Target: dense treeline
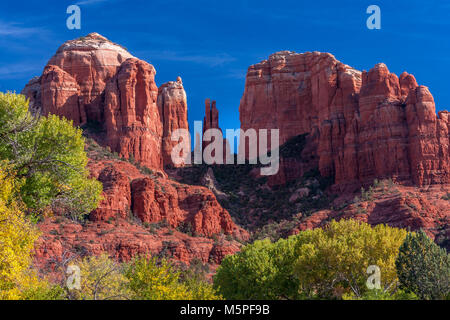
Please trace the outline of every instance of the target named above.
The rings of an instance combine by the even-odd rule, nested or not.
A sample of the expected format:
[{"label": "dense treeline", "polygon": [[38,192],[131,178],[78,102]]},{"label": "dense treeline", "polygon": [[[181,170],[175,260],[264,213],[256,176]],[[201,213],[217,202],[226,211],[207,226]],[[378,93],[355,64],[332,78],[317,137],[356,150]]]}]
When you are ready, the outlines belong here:
[{"label": "dense treeline", "polygon": [[[449,299],[450,259],[445,250],[440,248],[421,231],[417,233],[408,233],[404,230],[382,225],[373,226],[354,220],[342,220],[338,222],[333,221],[324,228],[300,232],[298,235],[272,242],[268,239],[256,241],[242,249],[240,253],[226,257],[217,271],[214,280],[214,286],[225,299],[418,299]],[[375,278],[380,279],[377,287]]]},{"label": "dense treeline", "polygon": [[[111,299],[334,299],[449,299],[449,284],[450,268],[449,255],[422,232],[412,233],[382,225],[372,227],[367,224],[351,220],[337,222],[333,221],[325,228],[301,232],[297,235],[273,242],[268,239],[256,241],[244,247],[240,253],[225,258],[219,268],[212,284],[206,281],[206,274],[194,268],[183,270],[167,261],[141,255],[126,263],[118,263],[106,255],[80,257],[65,260],[47,277],[43,277],[33,266],[32,260],[35,243],[40,234],[36,225],[42,217],[53,214],[64,215],[75,220],[82,220],[99,202],[102,189],[100,182],[89,178],[84,142],[81,130],[72,126],[72,122],[55,116],[35,117],[28,110],[28,103],[22,95],[0,93],[0,299],[90,299],[94,300]],[[376,266],[375,271],[380,276],[371,283],[379,286],[372,289],[368,287],[368,266]],[[68,268],[76,273],[67,273]]]}]

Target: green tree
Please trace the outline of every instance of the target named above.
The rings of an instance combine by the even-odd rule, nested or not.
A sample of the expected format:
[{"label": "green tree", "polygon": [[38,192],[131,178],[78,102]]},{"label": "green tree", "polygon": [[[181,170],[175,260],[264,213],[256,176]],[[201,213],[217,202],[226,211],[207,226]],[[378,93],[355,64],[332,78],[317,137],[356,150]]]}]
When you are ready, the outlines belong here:
[{"label": "green tree", "polygon": [[81,129],[73,127],[72,121],[52,115],[45,117],[34,117],[28,110],[28,102],[24,96],[11,93],[0,93],[0,160],[7,160],[10,167],[16,178],[22,181],[19,193],[28,210],[42,213],[48,210],[65,214],[75,219],[80,217],[96,208],[101,195],[101,184],[94,179],[89,179],[89,173],[86,167],[88,159],[84,147],[84,140]]},{"label": "green tree", "polygon": [[381,283],[383,292],[394,292],[398,281],[395,269],[395,259],[398,253],[398,249],[406,235],[406,231],[382,225],[373,228],[368,224],[352,220],[342,220],[338,222],[333,221],[323,229],[310,230],[301,232],[297,235],[273,243],[268,239],[258,241],[246,246],[237,254],[228,256],[223,260],[214,279],[214,286],[225,299],[283,299],[322,298],[341,297],[345,294],[359,298],[367,292],[366,282],[368,277],[367,266],[376,265],[381,269]]},{"label": "green tree", "polygon": [[445,250],[436,245],[422,230],[416,233],[409,233],[400,248],[398,257],[395,263],[400,283],[402,289],[414,293],[423,299],[443,299],[447,298],[450,292],[450,260],[449,256]]},{"label": "green tree", "polygon": [[323,229],[316,229],[303,232],[298,235],[297,249],[298,256],[294,269],[300,283],[300,289],[310,296],[316,295],[322,298],[340,297],[345,293],[350,293],[360,298],[368,290],[366,283],[368,278],[367,269],[370,265],[377,265],[381,272],[381,289],[385,291],[393,291],[397,286],[398,281],[395,268],[395,260],[398,254],[398,250],[406,235],[406,230],[394,228],[384,225],[379,225],[372,227],[366,223],[353,220],[340,220],[339,222],[333,221]]},{"label": "green tree", "polygon": [[245,246],[239,253],[225,257],[218,269],[214,279],[214,286],[223,297],[227,299],[293,299],[298,298],[298,283],[293,274],[293,267],[296,256],[295,251],[295,236],[288,239],[282,239],[274,243],[268,239],[256,241],[252,244]]}]

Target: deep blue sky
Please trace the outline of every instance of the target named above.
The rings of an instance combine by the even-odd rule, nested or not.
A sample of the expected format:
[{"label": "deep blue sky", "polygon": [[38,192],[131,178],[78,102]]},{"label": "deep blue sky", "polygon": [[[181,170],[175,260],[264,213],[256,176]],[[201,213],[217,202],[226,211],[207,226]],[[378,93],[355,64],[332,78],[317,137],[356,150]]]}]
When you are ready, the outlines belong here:
[{"label": "deep blue sky", "polygon": [[[10,1],[2,6],[0,13],[0,91],[13,90],[20,92],[30,77],[40,74],[47,61],[64,41],[93,32],[97,32],[126,47],[132,54],[153,64],[157,71],[156,80],[158,85],[181,76],[188,96],[190,126],[194,120],[203,120],[205,98],[215,99],[220,112],[220,124],[223,129],[240,127],[238,109],[244,87],[246,70],[248,66],[267,58],[269,54],[282,50],[301,52],[310,51],[324,51],[333,53],[339,61],[361,70],[368,70],[380,61],[386,63],[391,71],[399,74],[404,71],[414,74],[419,84],[428,86],[434,96],[438,109],[449,109],[450,103],[449,79],[450,69],[450,1],[419,0],[347,1],[343,0],[273,1],[258,0],[236,1],[193,0],[189,1],[155,0],[138,1],[126,0],[94,0],[42,1]],[[71,4],[79,4],[82,11],[82,30],[67,30],[66,25],[66,7]],[[366,9],[371,3],[381,7],[382,30],[367,30],[366,25]]]}]

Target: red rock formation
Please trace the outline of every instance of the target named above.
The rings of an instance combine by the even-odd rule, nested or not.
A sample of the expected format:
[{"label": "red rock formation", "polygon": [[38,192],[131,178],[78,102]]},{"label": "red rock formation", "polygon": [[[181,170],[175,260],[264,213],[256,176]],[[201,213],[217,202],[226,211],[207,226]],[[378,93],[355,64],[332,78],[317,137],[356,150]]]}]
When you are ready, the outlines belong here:
[{"label": "red rock formation", "polygon": [[97,178],[103,184],[103,198],[98,207],[98,208],[91,212],[90,217],[90,221],[108,221],[109,219],[118,217],[125,218],[128,216],[131,211],[131,193],[129,177],[126,173],[112,165],[110,165],[103,168]]},{"label": "red rock formation", "polygon": [[[77,39],[65,42],[57,51],[55,55],[48,61],[47,66],[55,66],[67,73],[63,77],[67,78],[71,75],[70,83],[76,82],[79,87],[79,105],[76,113],[71,110],[67,110],[68,114],[61,114],[74,121],[75,125],[85,124],[88,121],[102,121],[103,104],[103,92],[107,83],[116,73],[121,64],[127,59],[134,57],[125,50],[125,49],[96,33],[91,33],[85,37],[81,37]],[[53,86],[55,90],[59,89],[67,91],[67,87],[61,87],[63,78],[57,77],[53,80],[48,78],[45,80],[41,75],[40,80],[32,79],[22,91],[31,99],[31,107],[35,109],[41,109],[44,114],[52,111],[47,109],[50,105],[42,105],[42,102],[50,102],[51,97],[45,98],[41,101],[38,93],[44,89],[42,87],[44,79],[47,83],[47,86]],[[60,109],[65,103],[65,101],[53,101],[57,104],[52,106],[53,109]],[[55,81],[55,84],[50,84],[49,81]],[[62,71],[55,71],[60,74]]]},{"label": "red rock formation", "polygon": [[[450,182],[449,126],[447,112],[442,112],[436,117],[434,103],[431,95],[426,87],[418,87],[413,76],[405,73],[398,77],[390,72],[384,64],[378,64],[371,71],[362,73],[339,62],[330,54],[317,52],[300,54],[284,51],[272,55],[266,60],[249,68],[247,76],[245,89],[240,106],[241,129],[280,129],[280,144],[284,143],[291,137],[306,133],[310,133],[310,148],[317,154],[320,172],[324,176],[334,176],[335,183],[341,187],[371,183],[374,178],[392,177],[397,180],[421,185]],[[278,177],[272,179],[284,184],[286,175],[282,166]]]},{"label": "red rock formation", "polygon": [[[178,165],[173,163],[171,156],[171,153],[174,146],[178,144],[178,141],[173,141],[171,140],[173,132],[178,129],[189,129],[187,117],[187,101],[186,94],[184,90],[181,78],[179,76],[176,82],[171,81],[160,86],[158,90],[158,98],[157,103],[159,112],[161,116],[163,125],[162,146],[162,156],[164,165],[178,166],[182,166],[183,164]],[[190,147],[190,141],[189,143],[189,149]]]},{"label": "red rock formation", "polygon": [[219,116],[218,111],[216,107],[216,101],[211,102],[209,98],[205,100],[205,116],[203,122],[203,134],[206,130],[211,129],[217,129],[221,130],[219,126]]},{"label": "red rock formation", "polygon": [[98,207],[90,216],[91,221],[100,221],[117,217],[126,218],[133,213],[141,222],[148,223],[166,222],[174,229],[182,224],[190,225],[192,232],[200,235],[209,236],[220,233],[231,234],[239,238],[245,238],[245,233],[233,223],[227,211],[220,206],[212,192],[205,187],[184,185],[162,177],[143,175],[131,164],[119,161],[98,161],[90,162],[89,166],[93,176],[103,183],[103,200]]},{"label": "red rock formation", "polygon": [[329,105],[335,93],[335,87],[338,71],[340,72],[341,78],[347,86],[356,88],[360,86],[359,72],[337,61],[331,54],[314,52],[313,53],[299,54],[287,51],[283,51],[271,55],[269,59],[249,67],[247,75],[245,89],[239,109],[241,122],[241,127],[244,131],[251,128],[256,130],[263,129],[280,129],[280,144],[284,143],[291,137],[301,134],[310,132],[317,126],[321,119],[326,119],[331,111]]},{"label": "red rock formation", "polygon": [[41,102],[41,77],[34,76],[31,80],[30,80],[24,88],[21,93],[25,95],[28,98],[29,102],[29,109],[32,114],[40,114],[42,109]]},{"label": "red rock formation", "polygon": [[355,202],[344,198],[349,196],[345,195],[335,200],[335,206],[342,206],[342,203],[352,202],[339,210],[321,210],[304,219],[293,232],[322,227],[333,219],[337,220],[350,218],[360,220],[368,223],[372,225],[383,224],[387,224],[393,227],[402,228],[409,228],[413,231],[423,229],[431,237],[439,241],[447,239],[447,243],[443,245],[449,246],[448,240],[450,237],[450,216],[448,213],[449,202],[442,197],[449,192],[448,186],[434,186],[428,189],[418,189],[414,187],[408,187],[398,185],[390,187],[395,190],[386,190],[387,187],[375,188],[374,193],[371,200]]},{"label": "red rock formation", "polygon": [[406,101],[406,115],[409,131],[409,139],[408,151],[411,163],[411,173],[414,183],[419,185],[432,184],[444,184],[450,182],[450,148],[449,144],[450,132],[450,119],[448,111],[440,111],[436,117],[434,100],[427,87],[421,86],[411,90]]},{"label": "red rock formation", "polygon": [[[203,121],[203,135],[204,137],[206,131],[210,129],[218,129],[221,133],[222,131],[219,126],[219,122],[218,117],[219,119],[218,111],[216,107],[216,101],[211,101],[209,98],[205,100],[205,115]],[[214,140],[210,142],[204,141],[203,142],[203,150],[211,143],[214,141]]]},{"label": "red rock formation", "polygon": [[[105,252],[121,261],[127,261],[137,254],[167,254],[177,260],[188,264],[194,259],[199,259],[205,263],[219,264],[225,255],[239,251],[240,245],[236,240],[225,239],[225,235],[231,235],[234,239],[248,240],[248,233],[233,223],[227,211],[221,207],[211,191],[204,187],[184,185],[168,179],[154,175],[145,175],[129,162],[110,160],[89,161],[89,168],[93,176],[103,183],[103,199],[98,208],[91,213],[87,222],[80,224],[59,217],[46,219],[39,227],[43,233],[38,242],[36,257],[38,265],[43,265],[51,260],[60,258],[65,251],[75,254],[100,254]],[[193,236],[178,231],[180,228],[186,232],[191,231]],[[215,234],[221,241],[210,239]]]},{"label": "red rock formation", "polygon": [[119,261],[128,261],[136,255],[162,255],[183,263],[188,264],[194,259],[210,265],[214,268],[220,263],[224,256],[239,251],[241,246],[239,242],[226,240],[224,236],[219,236],[221,241],[216,243],[213,239],[199,236],[194,237],[166,227],[154,228],[142,226],[119,217],[104,221],[88,222],[82,225],[75,222],[59,218],[50,218],[38,225],[43,234],[36,244],[35,264],[42,270],[54,261],[60,260],[65,255],[98,255],[105,253]]},{"label": "red rock formation", "polygon": [[131,156],[140,163],[151,168],[162,168],[161,146],[162,126],[160,115],[156,104],[158,89],[154,81],[155,71],[152,65],[135,58],[130,58],[123,63],[117,73],[108,83],[105,90],[105,103],[104,114],[106,134],[106,144],[114,151],[118,152],[120,156],[127,158]]},{"label": "red rock formation", "polygon": [[57,66],[71,75],[80,86],[80,105],[81,115],[79,119],[73,119],[75,124],[82,124],[88,121],[103,121],[102,112],[103,92],[107,83],[116,73],[121,64],[126,60],[133,57],[129,52],[122,47],[113,43],[104,37],[96,33],[92,33],[84,37],[74,40],[65,42],[57,51],[47,64]]},{"label": "red rock formation", "polygon": [[[219,130],[222,135],[222,141],[219,142],[222,147],[223,163],[227,162],[226,161],[227,155],[231,152],[229,143],[227,139],[223,136],[224,134],[219,126],[219,113],[216,107],[216,101],[210,101],[210,99],[205,99],[205,114],[203,122],[203,137],[205,136],[205,132],[210,129],[215,129]],[[210,141],[203,141],[203,152],[207,146],[215,142],[215,137]],[[215,157],[215,150],[211,154],[212,157]]]},{"label": "red rock formation", "polygon": [[145,166],[159,170],[163,169],[163,161],[169,164],[171,150],[175,143],[170,141],[171,133],[178,128],[187,128],[187,110],[186,95],[182,86],[181,80],[162,85],[160,91],[159,105],[157,105],[158,91],[154,78],[156,72],[153,66],[132,56],[122,47],[95,33],[64,43],[49,61],[41,77],[32,79],[22,91],[30,100],[30,111],[46,115],[52,113],[71,119],[75,125],[82,125],[91,122],[103,127],[105,134],[96,138],[102,145],[107,146],[124,158],[133,158]]},{"label": "red rock formation", "polygon": [[204,187],[191,186],[178,184],[166,183],[166,181],[155,181],[147,176],[146,178],[138,179],[132,181],[133,212],[139,217],[141,221],[153,223],[163,221],[167,221],[172,227],[176,227],[182,223],[186,224],[190,227],[192,232],[202,235],[209,236],[223,232],[231,235],[236,227],[233,223],[227,211],[221,208],[212,192]]},{"label": "red rock formation", "polygon": [[42,114],[46,115],[50,114],[54,114],[65,117],[69,119],[80,119],[79,96],[80,92],[80,88],[75,79],[68,73],[56,66],[51,65],[46,67],[45,68],[41,80],[41,102]]}]

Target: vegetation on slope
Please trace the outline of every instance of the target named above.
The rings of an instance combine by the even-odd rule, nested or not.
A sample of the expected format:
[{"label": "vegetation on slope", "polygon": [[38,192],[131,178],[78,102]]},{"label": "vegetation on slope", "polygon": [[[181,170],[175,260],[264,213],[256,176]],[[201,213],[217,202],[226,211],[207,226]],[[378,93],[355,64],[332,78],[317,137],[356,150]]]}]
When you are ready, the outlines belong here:
[{"label": "vegetation on slope", "polygon": [[[424,263],[411,262],[411,257],[418,259],[424,254],[423,247],[410,245],[411,240],[418,236],[413,233],[407,234],[406,230],[380,225],[373,227],[365,223],[352,220],[342,220],[338,222],[333,221],[324,229],[320,228],[301,232],[297,235],[273,242],[268,239],[256,241],[243,248],[241,252],[225,258],[214,277],[214,287],[227,299],[414,299],[418,296],[424,298],[445,298],[449,295],[448,272],[448,255],[443,251],[429,251],[429,256]],[[372,274],[379,272],[379,288],[376,280],[370,281],[368,271],[368,266],[373,266]],[[422,266],[420,280],[415,279],[413,268]],[[433,242],[424,235],[425,241],[429,245]],[[424,265],[432,261],[431,267]],[[428,295],[422,295],[423,289]],[[367,285],[368,281],[374,288]]]},{"label": "vegetation on slope", "polygon": [[[317,167],[305,173],[302,178],[294,181],[288,181],[285,185],[268,187],[267,183],[268,177],[258,175],[260,164],[246,164],[234,164],[214,165],[210,166],[205,164],[195,165],[177,169],[176,174],[181,177],[180,182],[191,184],[202,185],[201,178],[207,173],[208,167],[212,169],[219,188],[226,196],[217,198],[221,205],[228,210],[237,224],[254,231],[270,223],[278,223],[284,220],[291,220],[296,218],[298,213],[307,216],[318,210],[329,207],[334,197],[325,191],[331,184],[333,178],[325,178],[321,176]],[[280,149],[280,156],[286,158],[301,159],[301,153],[305,145],[305,135],[299,135],[286,142]],[[308,196],[291,199],[292,194],[297,190],[308,188]]]},{"label": "vegetation on slope", "polygon": [[[251,171],[259,165],[236,165],[212,166],[215,177],[226,196],[218,199],[240,223],[256,230],[265,224],[276,228],[265,227],[255,234],[255,239],[261,239],[247,245],[240,253],[225,257],[211,285],[207,280],[208,269],[202,263],[194,262],[188,267],[181,268],[170,263],[163,257],[138,256],[128,263],[119,263],[107,256],[81,256],[74,260],[66,260],[55,269],[57,278],[41,278],[32,264],[34,245],[40,233],[34,224],[40,215],[55,211],[73,219],[80,219],[97,205],[102,187],[97,181],[87,178],[85,142],[81,130],[74,128],[71,122],[54,116],[35,118],[28,113],[28,102],[20,95],[0,93],[0,217],[0,299],[90,299],[94,300],[115,299],[328,299],[449,299],[450,257],[422,232],[414,233],[382,225],[371,227],[364,223],[351,220],[333,221],[323,229],[310,230],[288,237],[288,231],[301,217],[297,213],[307,216],[315,210],[329,206],[331,197],[325,192],[330,180],[320,178],[317,170],[310,171],[299,180],[271,190],[266,187],[267,177],[254,178]],[[194,166],[178,171],[187,183],[200,184],[200,179],[208,170],[208,166]],[[117,155],[88,138],[86,149],[94,158],[120,159]],[[304,144],[304,137],[297,137],[279,150],[285,157],[296,157]],[[367,287],[367,268],[371,265],[377,266],[381,272],[380,287],[372,290]],[[79,285],[66,272],[69,264],[78,266],[82,275]],[[352,201],[370,200],[374,191],[361,189],[361,197]],[[306,188],[309,195],[292,200],[292,193],[301,188]]]},{"label": "vegetation on slope", "polygon": [[20,199],[26,206],[27,214],[44,214],[48,212],[56,212],[67,215],[74,219],[78,219],[96,208],[100,199],[101,185],[97,180],[89,178],[89,173],[86,166],[88,160],[84,148],[84,140],[81,130],[73,127],[72,122],[53,115],[46,117],[34,117],[28,110],[28,102],[23,95],[18,95],[10,93],[0,93],[0,160],[6,161],[8,165],[7,170],[14,176],[19,183],[18,192]]}]

